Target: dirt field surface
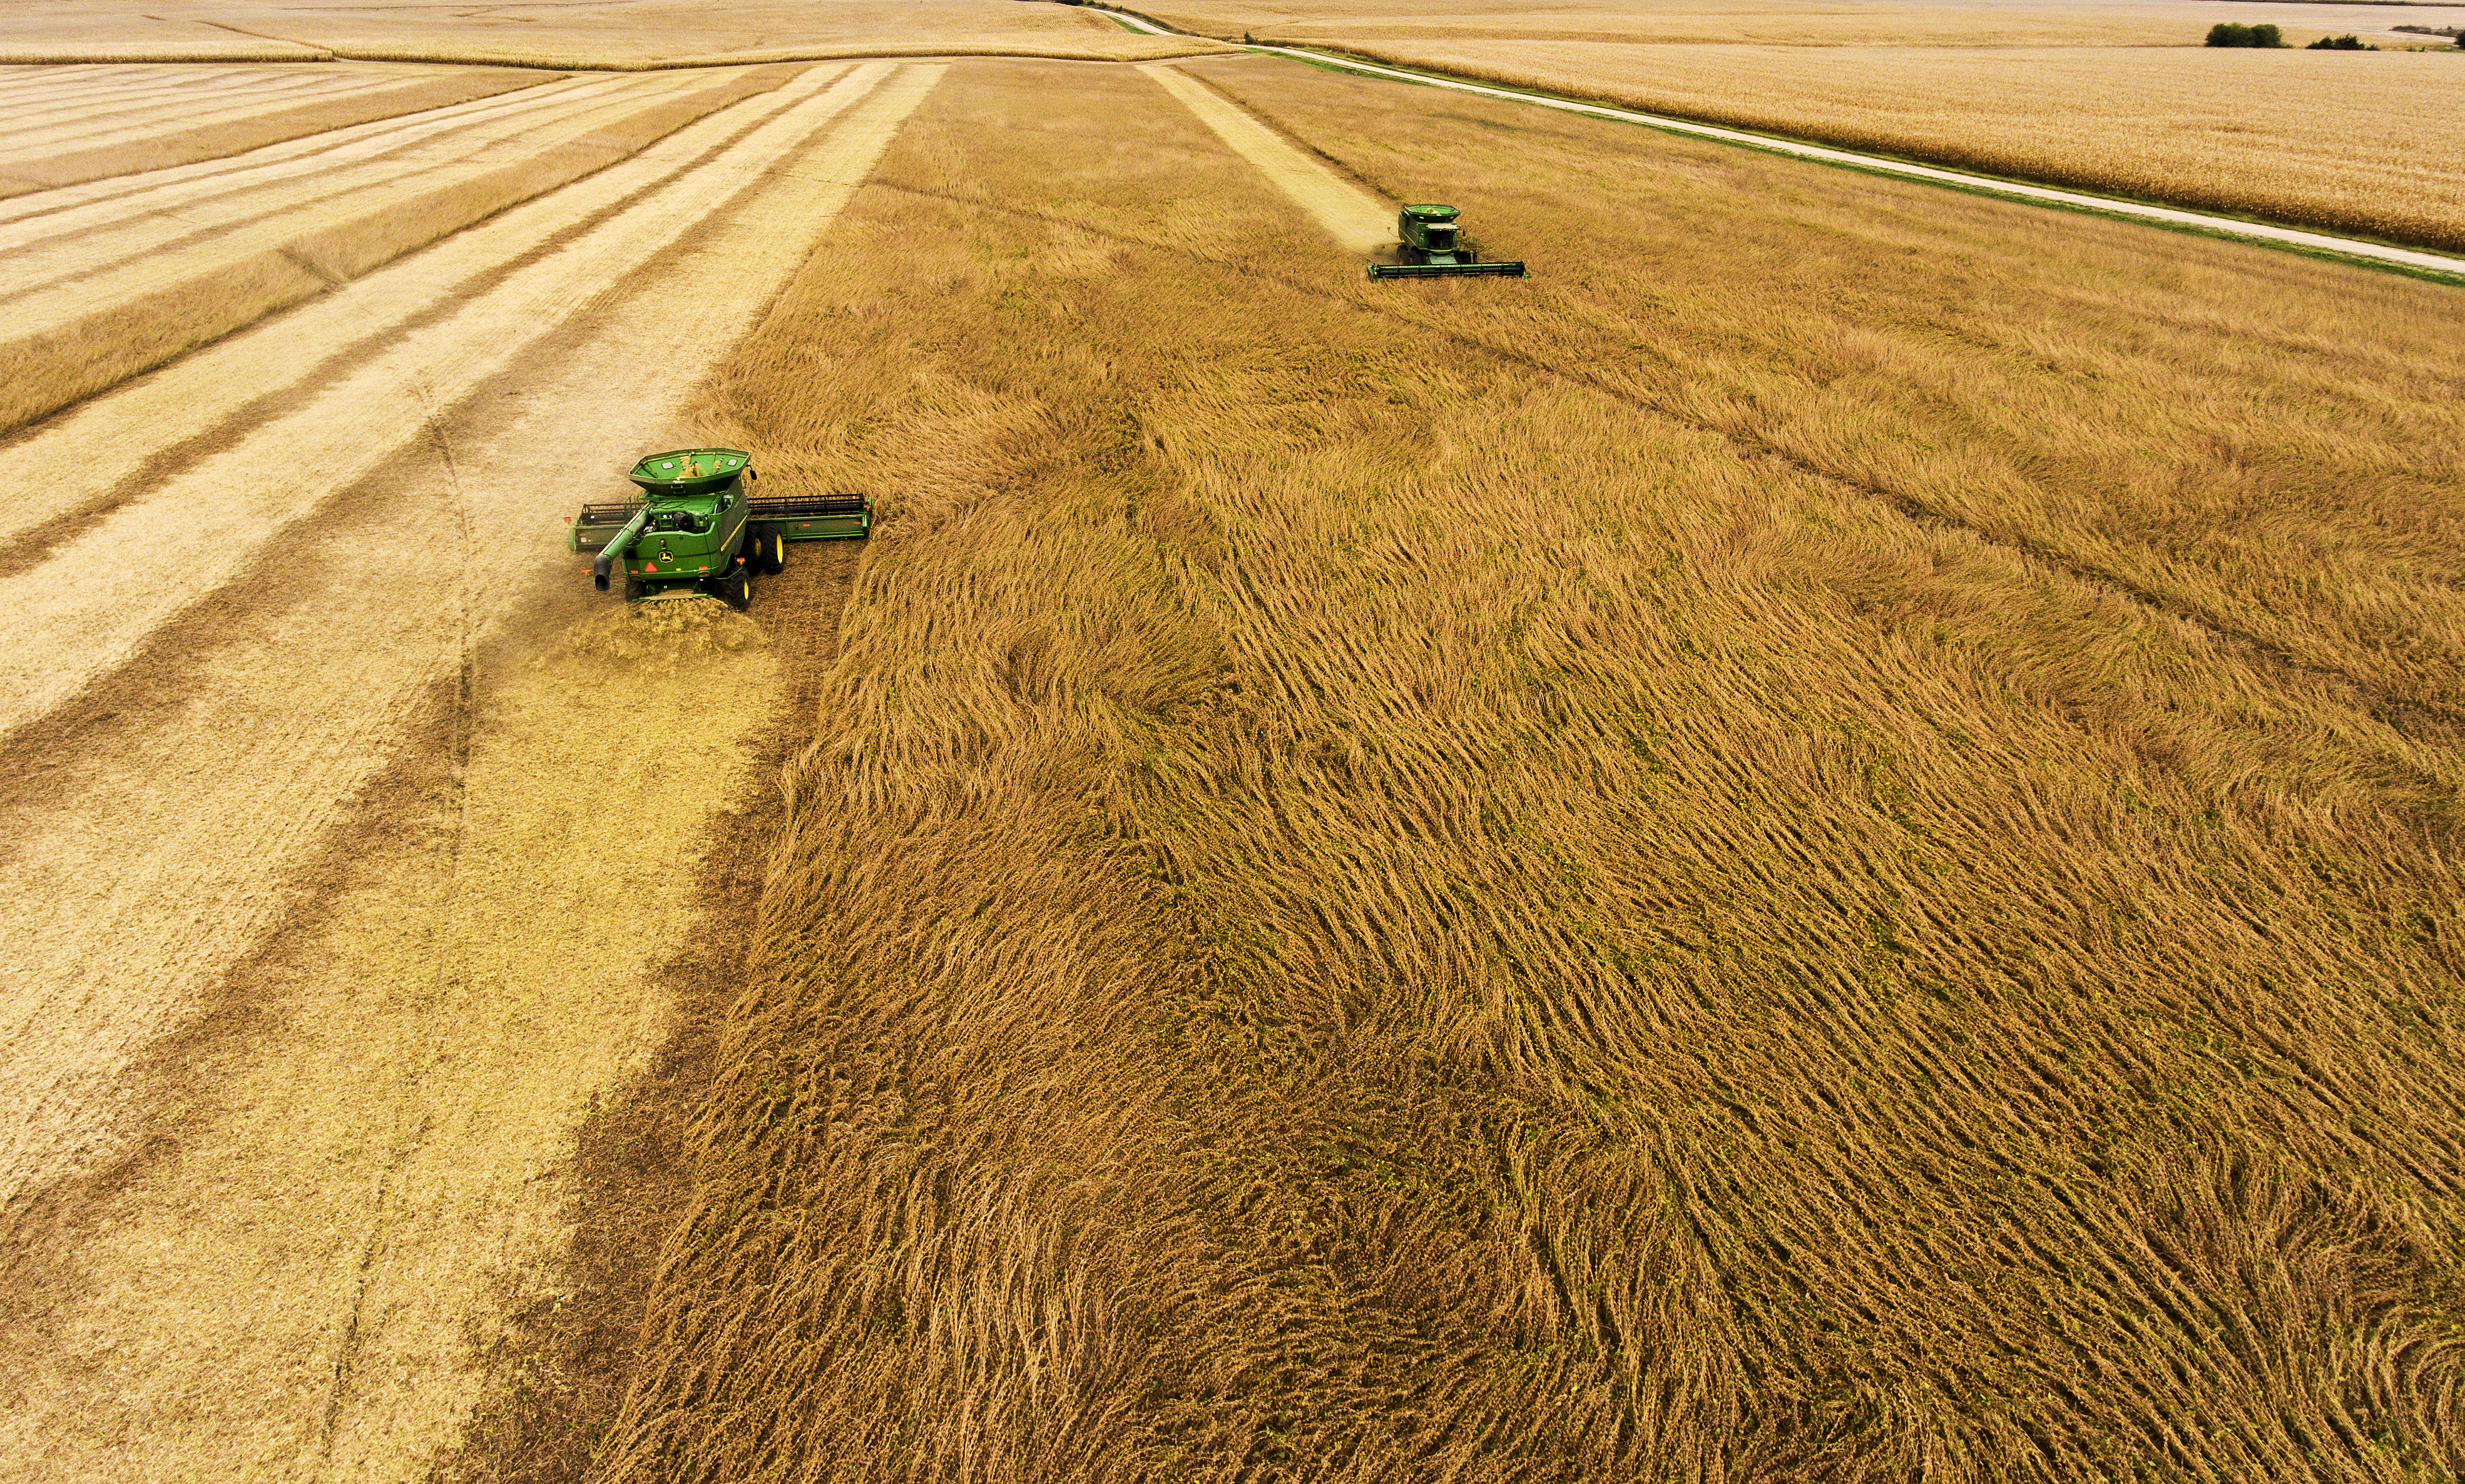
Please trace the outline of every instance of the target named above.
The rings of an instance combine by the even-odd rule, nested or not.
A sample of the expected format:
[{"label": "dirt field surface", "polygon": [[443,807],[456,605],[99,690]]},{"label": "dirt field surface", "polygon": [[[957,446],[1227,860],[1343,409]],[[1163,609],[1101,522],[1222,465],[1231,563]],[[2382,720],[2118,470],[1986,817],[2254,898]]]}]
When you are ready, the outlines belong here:
[{"label": "dirt field surface", "polygon": [[[16,563],[0,582],[44,608],[54,635],[0,684],[9,771],[44,782],[11,801],[22,832],[0,866],[0,895],[34,950],[0,978],[0,1089],[12,1110],[0,1154],[9,1352],[0,1468],[7,1478],[404,1478],[447,1440],[476,1392],[489,1318],[559,1242],[555,1172],[574,1122],[651,1050],[665,1020],[658,973],[699,921],[696,865],[732,808],[776,797],[749,769],[784,697],[766,631],[710,603],[632,609],[598,601],[552,543],[562,520],[645,449],[692,441],[684,401],[803,261],[942,70],[877,61],[793,70],[627,159],[40,426],[0,451],[45,488],[14,520]],[[728,85],[696,74],[528,91],[509,100],[571,124],[655,92]],[[186,178],[95,203],[88,233],[144,233]],[[126,579],[87,587],[94,553],[166,517],[179,524]],[[318,186],[275,169],[240,220],[315,219]],[[828,625],[828,583],[766,619]],[[69,210],[9,222],[39,235]]]},{"label": "dirt field surface", "polygon": [[1092,11],[1012,0],[836,0],[824,4],[756,0],[542,0],[485,6],[323,3],[316,0],[195,0],[175,7],[122,0],[71,4],[33,0],[0,12],[0,61],[315,59],[335,57],[412,62],[462,62],[595,70],[744,63],[859,55],[993,54],[1059,56],[1095,60],[1159,57],[1215,50],[1205,43],[1134,34]]}]

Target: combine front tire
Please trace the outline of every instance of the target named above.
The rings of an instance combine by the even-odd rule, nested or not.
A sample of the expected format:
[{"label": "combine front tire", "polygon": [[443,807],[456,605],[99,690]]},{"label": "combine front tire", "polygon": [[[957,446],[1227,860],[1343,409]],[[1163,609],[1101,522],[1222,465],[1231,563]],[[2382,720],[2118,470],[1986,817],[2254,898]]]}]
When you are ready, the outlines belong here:
[{"label": "combine front tire", "polygon": [[759,568],[766,575],[776,575],[782,573],[785,567],[786,541],[783,533],[777,526],[764,526],[758,533]]},{"label": "combine front tire", "polygon": [[718,583],[716,590],[719,597],[732,609],[742,612],[749,608],[752,596],[749,565],[741,563]]}]

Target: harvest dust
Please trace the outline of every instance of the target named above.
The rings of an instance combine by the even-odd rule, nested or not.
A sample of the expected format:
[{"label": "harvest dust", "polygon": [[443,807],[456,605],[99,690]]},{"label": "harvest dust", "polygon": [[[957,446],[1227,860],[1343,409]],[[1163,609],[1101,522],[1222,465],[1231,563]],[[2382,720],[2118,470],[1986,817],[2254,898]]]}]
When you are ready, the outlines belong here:
[{"label": "harvest dust", "polygon": [[[557,659],[624,670],[655,670],[672,674],[680,666],[758,650],[766,641],[759,623],[712,598],[698,597],[633,604],[599,613],[571,626],[556,642],[551,654]],[[545,657],[532,662],[536,667],[548,663]]]}]

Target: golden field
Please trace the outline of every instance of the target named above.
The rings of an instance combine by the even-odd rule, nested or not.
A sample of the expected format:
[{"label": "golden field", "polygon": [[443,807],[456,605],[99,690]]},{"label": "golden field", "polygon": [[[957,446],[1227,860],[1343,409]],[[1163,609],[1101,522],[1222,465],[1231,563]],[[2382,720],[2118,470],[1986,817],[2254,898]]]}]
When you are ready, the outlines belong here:
[{"label": "golden field", "polygon": [[[0,431],[18,428],[504,210],[635,156],[691,123],[788,82],[792,67],[676,71],[618,79],[458,74],[401,93],[401,111],[360,126],[353,108],[288,151],[253,152],[254,168],[206,168],[122,200],[107,178],[72,204],[61,190],[24,199],[20,220],[0,222],[0,247],[13,255],[0,296],[11,318],[0,340]],[[189,153],[195,144],[176,91],[119,152]],[[0,121],[41,118],[46,101],[24,75],[0,81]],[[194,69],[244,86],[283,69]],[[479,98],[460,107],[420,108],[438,90]],[[240,117],[209,131],[214,148],[228,132],[260,122],[260,115]],[[7,169],[13,136],[0,129],[0,170]],[[116,151],[86,150],[90,162]]]},{"label": "golden field", "polygon": [[2203,0],[2165,0],[2149,5],[1976,4],[1934,5],[1840,3],[1836,0],[1722,0],[1717,4],[1654,3],[1651,0],[1586,0],[1507,11],[1483,0],[1162,0],[1161,6],[1129,8],[1195,33],[1232,38],[1242,33],[1325,44],[1346,39],[1395,43],[1527,40],[1687,44],[1857,45],[2165,45],[2181,41]]},{"label": "golden field", "polygon": [[2321,34],[2361,32],[2389,49],[2439,41],[2385,31],[2390,24],[2459,25],[2465,7],[2224,6],[2193,0],[2138,6],[1847,7],[1761,0],[1718,8],[1604,3],[1506,16],[1491,9],[1391,3],[1245,6],[1234,0],[1190,0],[1150,13],[1196,32],[1327,47],[1374,59],[1994,173],[2455,250],[2465,246],[2465,170],[2436,143],[2465,104],[2465,56],[2445,44],[2429,53],[2369,55],[2202,48],[2198,43],[2216,19],[2279,21],[2296,49]]},{"label": "golden field", "polygon": [[2298,45],[2316,33],[2377,32],[2397,22],[2451,27],[2465,17],[2465,5],[2223,3],[2219,0],[1965,0],[1949,4],[1908,4],[1880,0],[1573,0],[1506,11],[1488,0],[1161,0],[1160,7],[1128,7],[1198,34],[1232,38],[1244,32],[1326,43],[1346,39],[1393,42],[1546,41],[1802,46],[1997,47],[2048,46],[2197,46],[2216,19],[2276,20]]},{"label": "golden field", "polygon": [[[81,84],[85,78],[107,78],[111,86],[153,80],[160,88],[143,100],[144,110],[125,120],[113,142],[23,146],[12,130],[0,133],[0,198],[219,160],[329,131],[493,96],[555,78],[523,72],[471,69],[434,70],[384,69],[388,86],[325,96],[279,96],[201,123],[187,90],[201,69],[190,67],[79,69],[79,80],[68,83],[53,69],[23,69],[0,78],[0,115],[25,129],[56,121],[53,94],[73,88],[80,108],[94,101]],[[335,81],[347,81],[349,68],[337,68]]]},{"label": "golden field", "polygon": [[2465,1218],[2455,1169],[2465,653],[2456,539],[2465,505],[2452,290],[1262,60],[1188,68],[1387,198],[1455,200],[1491,254],[1529,259],[1533,280],[1378,285],[1155,82],[1132,71],[988,62],[953,68],[806,270],[708,385],[697,426],[797,486],[874,489],[883,505],[789,767],[744,964],[688,1000],[657,1074],[585,1131],[577,1266],[500,1356],[501,1387],[457,1468],[514,1478],[2444,1479],[2465,1463],[2465,1352],[2455,1335]]},{"label": "golden field", "polygon": [[2353,54],[2197,49],[2052,47],[2022,50],[1698,46],[1488,41],[1345,46],[1366,56],[1973,169],[2444,248],[2465,251],[2465,168],[2428,143],[2465,109],[2465,66],[2439,53],[2371,56],[2365,69],[2350,65]]},{"label": "golden field", "polygon": [[17,0],[0,17],[0,62],[350,59],[607,70],[757,63],[847,56],[929,55],[1030,55],[1098,60],[1177,55],[1214,50],[1205,43],[1133,33],[1091,11],[1011,0],[569,0],[473,7],[317,3],[313,0],[197,0],[176,7],[135,4],[133,0]]},{"label": "golden field", "polygon": [[[0,437],[10,488],[0,582],[18,619],[0,670],[0,771],[14,781],[0,897],[22,943],[0,982],[0,1480],[416,1478],[483,1392],[477,1350],[501,1329],[507,1292],[552,1271],[566,1243],[559,1184],[576,1122],[633,1079],[667,1032],[666,945],[706,928],[692,863],[736,822],[733,794],[767,789],[798,635],[736,617],[693,633],[610,633],[641,610],[599,603],[558,533],[643,450],[683,441],[683,403],[810,255],[855,188],[943,77],[943,63],[859,62],[523,79],[535,85],[214,159],[0,200],[0,281],[15,323],[119,327],[112,305],[173,336],[249,307],[237,295],[177,300],[233,262],[294,270],[285,305]],[[96,135],[194,117],[153,114],[158,70],[59,68],[45,86],[112,98],[26,123],[14,141],[85,118]],[[184,96],[266,104],[327,70],[203,67]],[[604,799],[686,778],[697,786],[621,831],[605,829]],[[820,565],[765,587],[768,613],[828,612]]]}]

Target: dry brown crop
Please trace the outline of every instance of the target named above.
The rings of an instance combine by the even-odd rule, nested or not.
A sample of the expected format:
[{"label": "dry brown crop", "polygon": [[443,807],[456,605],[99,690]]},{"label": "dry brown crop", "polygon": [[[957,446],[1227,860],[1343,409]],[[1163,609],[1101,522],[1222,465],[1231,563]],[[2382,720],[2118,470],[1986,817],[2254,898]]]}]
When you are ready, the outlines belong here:
[{"label": "dry brown crop", "polygon": [[[557,75],[496,69],[463,69],[424,75],[417,69],[387,68],[399,81],[379,90],[298,104],[202,127],[181,126],[169,132],[100,148],[73,147],[37,158],[14,160],[0,167],[0,197],[168,168],[234,156],[267,146],[379,120],[433,110],[555,80]],[[0,83],[0,108],[13,103],[18,96]],[[27,101],[49,101],[40,95]]]},{"label": "dry brown crop", "polygon": [[[369,141],[379,151],[358,166],[367,181],[344,189],[351,176],[339,166],[295,174],[270,164],[261,182],[246,159],[188,189],[201,204],[167,218],[154,192],[100,204],[96,224],[73,230],[56,214],[34,215],[28,231],[59,227],[46,247],[62,261],[53,283],[28,282],[39,260],[26,248],[12,260],[19,277],[0,298],[16,315],[11,333],[1,337],[0,429],[19,427],[477,222],[627,159],[694,122],[777,87],[801,69],[778,65],[718,75],[685,74],[627,82],[611,95],[609,81],[540,91],[481,119],[411,117],[389,121]],[[239,225],[218,232],[190,231],[190,217],[220,209]],[[313,165],[335,153],[321,138]]]},{"label": "dry brown crop", "polygon": [[[596,1478],[2108,1478],[2440,1479],[2465,1463],[2465,1352],[2455,1340],[2465,1212],[2455,1182],[2460,956],[2459,401],[2450,290],[1267,62],[1190,68],[1390,197],[1449,199],[1534,281],[1369,285],[1307,218],[1138,74],[1014,64],[960,68],[716,388],[705,432],[760,449],[783,479],[877,491],[887,516],[844,611],[741,992],[694,1007],[666,1195],[615,1179],[594,1221],[665,1216],[652,1269],[589,1297],[587,1378],[537,1354],[475,1469],[591,1454]],[[624,1362],[622,1405],[576,1410]]]},{"label": "dry brown crop", "polygon": [[[875,62],[810,67],[623,160],[192,353],[0,443],[10,488],[0,582],[20,623],[0,683],[0,771],[14,780],[0,905],[31,949],[0,969],[0,1480],[411,1477],[455,1430],[481,1380],[471,1346],[497,1323],[498,1279],[519,1287],[561,1244],[553,1194],[569,1128],[656,1043],[667,946],[710,921],[694,861],[730,823],[805,637],[753,645],[733,616],[698,643],[640,614],[614,632],[581,620],[608,608],[559,543],[560,518],[615,487],[637,453],[682,440],[676,406],[784,285],[942,69]],[[732,85],[725,73],[578,80],[637,102]],[[657,822],[612,827],[607,800],[634,790],[662,798]],[[0,202],[0,234],[74,223],[74,210],[21,216]],[[171,196],[163,215],[211,218],[217,199]],[[265,201],[266,216],[313,212],[314,195]],[[336,178],[366,160],[327,141]],[[766,582],[766,620],[796,588]],[[77,209],[138,205],[139,190]]]},{"label": "dry brown crop", "polygon": [[[1975,169],[2454,249],[2465,245],[2465,172],[2426,143],[2465,107],[2465,72],[2442,55],[2377,55],[2370,68],[2326,65],[2321,54],[2207,49],[2197,44],[2217,15],[2209,0],[2114,8],[2087,5],[1835,6],[1809,0],[1736,0],[1714,11],[1600,0],[1511,14],[1472,1],[1324,0],[1315,3],[1174,0],[1152,13],[1200,33],[1311,44],[1387,61]],[[2296,44],[2393,14],[2329,6],[2270,6],[2267,18],[2283,24]],[[2465,20],[2465,11],[2431,7],[2421,16]]]},{"label": "dry brown crop", "polygon": [[1220,50],[1210,43],[1135,33],[1091,10],[1013,0],[662,0],[519,4],[449,8],[286,2],[217,4],[211,21],[159,13],[164,8],[122,0],[74,4],[29,0],[0,14],[0,61],[269,59],[337,57],[401,62],[477,63],[564,69],[622,70],[883,55],[1022,55],[1098,60],[1154,58]]},{"label": "dry brown crop", "polygon": [[[1902,4],[1885,0],[1721,0],[1718,5],[1670,4],[1662,0],[1554,0],[1546,6],[1506,8],[1491,0],[1159,0],[1132,8],[1198,34],[1236,38],[1244,33],[1321,41],[1463,42],[1478,40],[1885,47],[2198,46],[2217,17],[2216,0],[2146,0],[2123,6],[2101,0],[1965,0],[1956,4]],[[2289,35],[2373,29],[2393,20],[2444,26],[2465,16],[2465,5],[2408,4],[2402,9],[2266,0],[2264,14],[2254,8],[2244,18],[2276,20]]]},{"label": "dry brown crop", "polygon": [[1965,167],[2456,250],[2465,249],[2465,169],[2424,144],[2465,109],[2465,70],[2438,54],[2379,55],[2368,70],[2338,65],[2335,54],[2170,48],[1912,49],[1875,47],[1652,46],[1561,41],[1380,42],[1342,43],[1366,56]]}]

